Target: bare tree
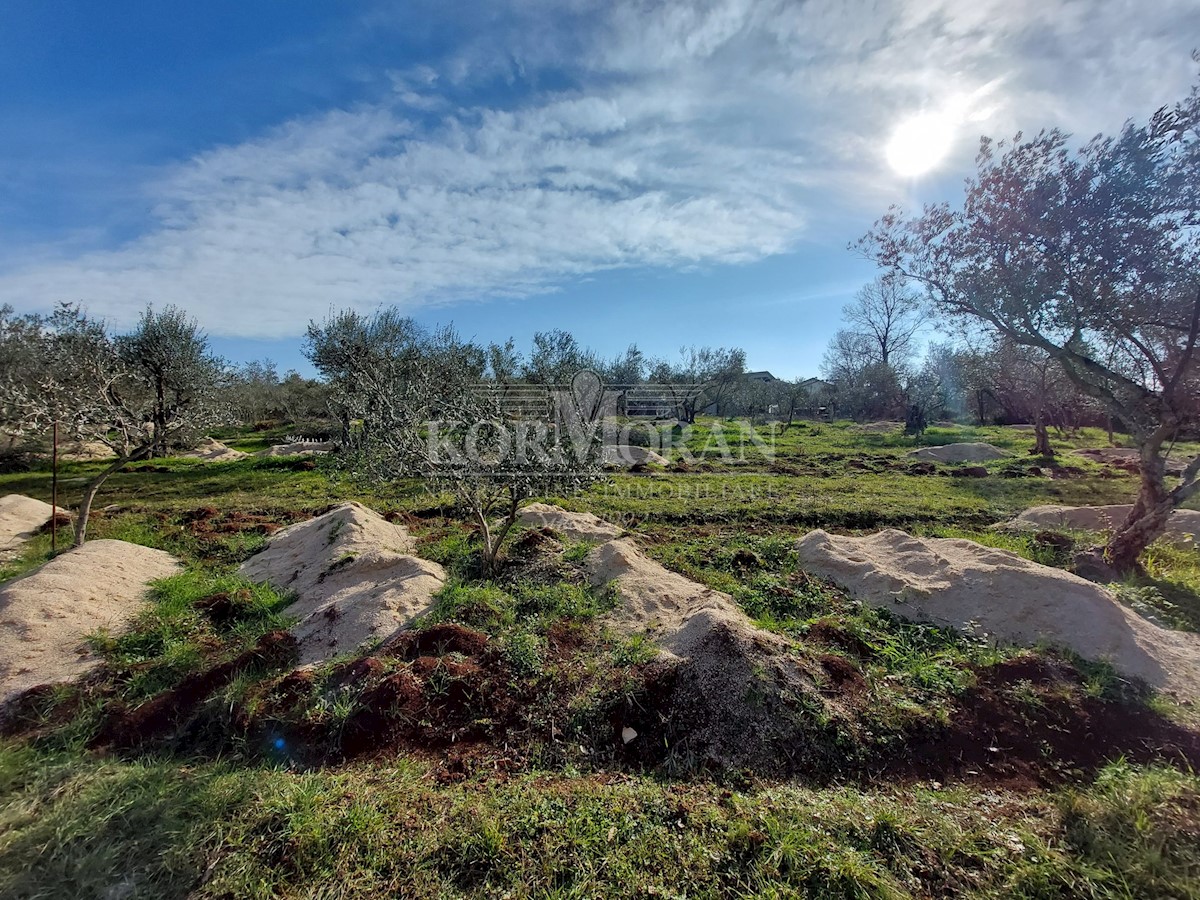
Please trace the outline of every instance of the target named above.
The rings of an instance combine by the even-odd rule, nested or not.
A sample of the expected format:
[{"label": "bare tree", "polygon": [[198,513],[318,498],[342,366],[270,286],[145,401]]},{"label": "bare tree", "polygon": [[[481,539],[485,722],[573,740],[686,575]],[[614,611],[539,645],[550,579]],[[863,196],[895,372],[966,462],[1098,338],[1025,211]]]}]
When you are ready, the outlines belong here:
[{"label": "bare tree", "polygon": [[1117,137],[1098,136],[1073,153],[1067,134],[1054,130],[1000,144],[984,138],[980,145],[977,177],[968,182],[964,207],[958,211],[945,204],[929,206],[915,219],[892,209],[856,246],[887,270],[924,286],[942,313],[976,321],[997,336],[1052,357],[1070,381],[1128,427],[1140,450],[1141,486],[1129,516],[1116,529],[1104,551],[1109,562],[1122,571],[1132,568],[1142,550],[1163,531],[1169,513],[1200,490],[1200,456],[1190,462],[1175,487],[1166,487],[1164,449],[1198,420],[1197,344],[1200,335],[1200,89],[1200,85],[1180,104],[1160,110],[1144,124],[1128,123]]},{"label": "bare tree", "polygon": [[921,296],[905,286],[903,279],[885,275],[862,287],[852,302],[843,307],[843,317],[855,332],[870,346],[876,362],[899,369],[912,358],[918,333],[928,320]]},{"label": "bare tree", "polygon": [[825,379],[835,385],[852,381],[867,367],[878,362],[869,339],[861,333],[841,328],[831,339],[821,362],[820,371]]},{"label": "bare tree", "polygon": [[906,407],[905,420],[905,433],[918,437],[925,432],[929,419],[938,417],[943,413],[947,400],[947,384],[953,369],[952,361],[948,360],[944,348],[935,346],[926,356],[921,366],[903,375],[902,391]]},{"label": "bare tree", "polygon": [[893,366],[883,364],[878,358],[870,338],[851,330],[839,330],[831,340],[821,364],[821,371],[825,379],[832,385],[839,413],[860,420],[898,417],[904,401],[901,377]]}]

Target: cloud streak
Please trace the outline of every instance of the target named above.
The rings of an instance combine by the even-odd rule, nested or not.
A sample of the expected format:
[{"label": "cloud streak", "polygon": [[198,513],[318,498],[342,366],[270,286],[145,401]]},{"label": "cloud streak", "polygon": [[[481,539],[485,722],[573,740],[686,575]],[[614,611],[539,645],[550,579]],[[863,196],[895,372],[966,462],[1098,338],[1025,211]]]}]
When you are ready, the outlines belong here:
[{"label": "cloud streak", "polygon": [[[834,217],[871,217],[908,190],[883,168],[882,145],[898,111],[947,106],[968,97],[955,161],[969,160],[977,133],[1058,123],[1083,130],[1115,127],[1123,117],[1179,96],[1192,73],[1181,31],[1188,4],[1165,2],[1153,17],[1131,3],[914,2],[898,4],[811,2],[802,4],[730,0],[698,5],[631,3],[574,10],[591,24],[588,41],[553,39],[554,22],[509,35],[512,58],[525,73],[560,69],[580,86],[563,91],[525,90],[489,103],[453,104],[443,86],[491,77],[495,59],[469,43],[454,56],[393,77],[394,93],[360,106],[284,123],[251,142],[216,148],[164,170],[141,188],[153,209],[152,226],[138,237],[108,249],[68,254],[53,246],[29,248],[22,265],[0,274],[0,300],[41,309],[60,299],[85,301],[92,310],[125,324],[148,302],[184,304],[215,334],[265,338],[292,336],[331,307],[395,303],[408,310],[465,299],[552,291],[571,279],[622,266],[686,267],[745,264],[788,251]],[[1119,38],[1115,51],[1101,50],[1096,34]]]}]

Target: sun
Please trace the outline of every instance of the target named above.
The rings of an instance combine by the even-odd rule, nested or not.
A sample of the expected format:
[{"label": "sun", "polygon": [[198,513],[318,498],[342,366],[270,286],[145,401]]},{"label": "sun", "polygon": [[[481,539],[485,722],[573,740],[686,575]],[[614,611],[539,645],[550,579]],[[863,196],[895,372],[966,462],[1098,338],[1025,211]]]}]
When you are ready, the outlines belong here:
[{"label": "sun", "polygon": [[945,159],[951,148],[954,136],[953,124],[946,115],[930,112],[922,112],[902,121],[894,130],[885,148],[886,158],[893,171],[906,178],[914,178],[930,172]]}]

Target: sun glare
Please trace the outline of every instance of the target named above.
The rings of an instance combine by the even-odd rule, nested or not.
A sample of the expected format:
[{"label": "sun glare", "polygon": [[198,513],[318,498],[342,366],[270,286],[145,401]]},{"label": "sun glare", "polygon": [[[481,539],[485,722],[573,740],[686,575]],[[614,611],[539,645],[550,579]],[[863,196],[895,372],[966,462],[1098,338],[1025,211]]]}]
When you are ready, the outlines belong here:
[{"label": "sun glare", "polygon": [[886,158],[892,169],[902,177],[913,178],[926,174],[943,161],[949,153],[953,139],[953,126],[948,117],[941,114],[927,112],[915,115],[901,122],[895,129],[886,146]]}]

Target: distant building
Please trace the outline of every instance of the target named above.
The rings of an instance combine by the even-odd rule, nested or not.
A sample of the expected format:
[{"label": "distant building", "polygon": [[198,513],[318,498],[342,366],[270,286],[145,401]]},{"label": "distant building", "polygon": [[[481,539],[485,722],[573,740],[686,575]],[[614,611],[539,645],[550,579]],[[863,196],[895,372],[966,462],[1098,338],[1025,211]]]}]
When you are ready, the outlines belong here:
[{"label": "distant building", "polygon": [[778,380],[771,372],[765,371],[745,372],[742,377],[747,380],[765,383],[770,383]]},{"label": "distant building", "polygon": [[830,382],[814,377],[802,380],[799,385],[806,399],[798,404],[797,411],[802,417],[817,419],[832,419],[835,412],[834,387]]}]

